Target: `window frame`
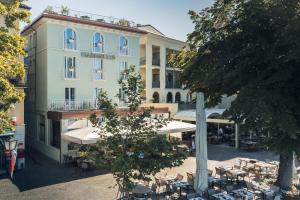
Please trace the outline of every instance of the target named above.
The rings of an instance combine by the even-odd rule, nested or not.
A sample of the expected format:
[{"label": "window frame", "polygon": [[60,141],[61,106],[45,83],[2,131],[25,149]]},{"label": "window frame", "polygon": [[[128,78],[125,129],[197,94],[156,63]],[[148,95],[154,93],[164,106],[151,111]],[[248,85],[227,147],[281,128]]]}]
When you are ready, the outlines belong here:
[{"label": "window frame", "polygon": [[[105,43],[103,34],[99,32],[94,32],[93,36],[92,45],[93,53],[97,53],[102,54],[105,52],[104,49]],[[101,39],[102,37],[102,43],[100,51],[96,51],[95,49],[96,49],[95,43],[96,45],[95,38],[96,34],[99,34],[100,36]],[[102,52],[101,50],[102,48]]]},{"label": "window frame", "polygon": [[[104,80],[103,65],[103,59],[99,58],[94,58],[93,61],[93,73],[92,71],[93,75],[93,80],[98,81]],[[100,60],[100,68],[96,68],[96,64],[97,62],[95,61]],[[98,74],[102,74],[100,76],[100,79],[96,78]],[[99,69],[100,73],[98,71]]]},{"label": "window frame", "polygon": [[[66,27],[63,32],[63,49],[69,51],[77,51],[78,37],[77,31],[74,28],[70,27]],[[67,41],[66,36],[67,36],[66,33],[68,32],[65,32],[69,29],[71,29],[73,34],[74,34],[75,37],[73,38],[74,40],[73,46],[75,47],[72,48],[67,48],[67,43],[66,39]]]},{"label": "window frame", "polygon": [[[128,64],[128,62],[126,61],[119,61],[119,79],[122,80],[126,80],[129,78],[124,74],[125,70],[129,69]],[[122,66],[121,68],[121,64],[122,62]],[[125,65],[125,66],[123,65],[124,63]]]},{"label": "window frame", "polygon": [[[120,56],[129,56],[129,42],[128,38],[123,35],[122,34],[119,38],[119,40],[118,51]],[[121,44],[121,38],[124,38],[125,39],[127,43],[126,54],[122,53]]]},{"label": "window frame", "polygon": [[[78,73],[77,60],[76,56],[65,56],[65,60],[64,73],[64,78],[70,80],[78,79]],[[71,58],[72,64],[70,67],[68,64],[69,64],[68,61],[69,63],[69,58]],[[75,69],[72,71],[70,71],[70,68],[72,67]],[[69,76],[69,73],[71,73],[71,76]]]}]

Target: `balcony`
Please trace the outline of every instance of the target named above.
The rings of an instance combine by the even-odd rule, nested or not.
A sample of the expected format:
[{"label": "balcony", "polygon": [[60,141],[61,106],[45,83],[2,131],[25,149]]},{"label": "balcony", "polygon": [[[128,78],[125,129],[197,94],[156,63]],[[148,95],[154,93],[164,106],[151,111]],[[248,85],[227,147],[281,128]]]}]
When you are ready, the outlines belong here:
[{"label": "balcony", "polygon": [[155,66],[160,66],[160,58],[153,58],[152,61],[152,65]]},{"label": "balcony", "polygon": [[52,100],[49,105],[48,108],[48,110],[55,111],[69,111],[88,110],[93,110],[97,109],[97,104],[96,100],[76,100],[72,101],[62,100]]},{"label": "balcony", "polygon": [[90,21],[94,21],[99,22],[112,24],[121,26],[132,27],[136,27],[137,25],[135,22],[124,19],[121,19],[108,16],[99,15],[86,12],[79,11],[68,9],[64,9],[64,10],[60,7],[50,7],[46,9],[45,9],[43,13],[45,13],[55,15],[67,16],[77,18],[84,20]]},{"label": "balcony", "polygon": [[182,85],[177,81],[173,82],[175,81],[166,81],[166,88],[173,89],[182,89]]},{"label": "balcony", "polygon": [[152,88],[160,88],[160,81],[158,80],[153,80],[152,83]]}]

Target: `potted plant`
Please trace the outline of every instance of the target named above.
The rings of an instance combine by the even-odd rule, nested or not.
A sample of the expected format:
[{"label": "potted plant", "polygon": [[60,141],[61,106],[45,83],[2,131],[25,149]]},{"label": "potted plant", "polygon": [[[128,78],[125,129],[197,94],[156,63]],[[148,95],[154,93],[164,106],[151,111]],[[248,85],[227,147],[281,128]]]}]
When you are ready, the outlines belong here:
[{"label": "potted plant", "polygon": [[70,11],[68,7],[66,6],[61,6],[61,14],[67,16],[68,16]]},{"label": "potted plant", "polygon": [[125,26],[129,26],[129,21],[123,18],[124,19],[120,19],[119,21],[119,25]]}]

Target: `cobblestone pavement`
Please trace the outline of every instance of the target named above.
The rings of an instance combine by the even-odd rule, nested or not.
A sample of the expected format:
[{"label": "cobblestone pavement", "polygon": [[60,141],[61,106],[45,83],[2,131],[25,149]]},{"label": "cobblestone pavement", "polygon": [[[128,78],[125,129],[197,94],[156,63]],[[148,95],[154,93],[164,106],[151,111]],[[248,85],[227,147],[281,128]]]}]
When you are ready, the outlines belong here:
[{"label": "cobblestone pavement", "polygon": [[[38,153],[34,152],[32,155],[26,158],[26,169],[15,173],[15,179],[13,183],[7,176],[0,176],[0,200],[12,200],[16,199],[37,200],[50,199],[61,200],[66,200],[70,199],[75,200],[92,200],[96,199],[101,200],[108,200],[115,199],[117,190],[114,186],[115,182],[112,175],[102,170],[96,170],[89,172],[83,172],[76,168],[77,167],[61,165],[53,161]],[[279,157],[269,152],[247,152],[236,150],[230,147],[209,145],[208,148],[208,165],[210,169],[214,169],[215,166],[224,165],[232,165],[238,162],[238,158],[242,157],[247,158],[254,158],[260,160],[270,159],[275,161]],[[183,173],[185,176],[187,171],[195,171],[195,157],[190,157],[185,160],[182,166],[170,169],[164,169],[169,174]]]}]

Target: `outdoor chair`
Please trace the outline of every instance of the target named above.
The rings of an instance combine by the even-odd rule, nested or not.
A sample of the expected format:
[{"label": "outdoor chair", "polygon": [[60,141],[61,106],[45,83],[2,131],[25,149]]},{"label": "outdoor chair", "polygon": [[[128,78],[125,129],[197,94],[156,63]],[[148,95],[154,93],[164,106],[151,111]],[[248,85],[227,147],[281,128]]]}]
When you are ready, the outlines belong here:
[{"label": "outdoor chair", "polygon": [[241,166],[237,165],[234,165],[234,169],[241,169]]},{"label": "outdoor chair", "polygon": [[209,200],[213,200],[214,199],[213,195],[217,193],[214,189],[208,189],[207,192],[207,197]]},{"label": "outdoor chair", "polygon": [[149,187],[150,183],[149,181],[143,181],[144,186]]},{"label": "outdoor chair", "polygon": [[209,169],[207,170],[208,176],[212,176],[213,172],[213,171]]},{"label": "outdoor chair", "polygon": [[187,172],[187,181],[190,185],[194,185],[194,177],[192,173]]},{"label": "outdoor chair", "polygon": [[[158,193],[160,193],[160,188],[162,188],[166,186],[166,182],[157,178],[156,176],[155,178],[155,182],[158,188]],[[164,192],[164,189],[163,190]]]},{"label": "outdoor chair", "polygon": [[152,197],[153,195],[153,199],[157,199],[157,192],[156,194],[157,190],[157,184],[156,183],[152,183],[151,188],[151,189],[153,192]]},{"label": "outdoor chair", "polygon": [[199,193],[188,193],[186,196],[187,199],[192,199],[193,198],[200,197],[203,195]]},{"label": "outdoor chair", "polygon": [[251,183],[250,182],[246,182],[247,190],[252,193],[253,193],[256,198],[254,199],[261,199],[263,198],[263,194],[259,188],[255,186]]},{"label": "outdoor chair", "polygon": [[228,194],[232,195],[233,194],[234,186],[232,185],[227,185],[225,189]]},{"label": "outdoor chair", "polygon": [[234,182],[235,178],[230,172],[226,172],[226,174],[227,180],[229,180],[232,184]]},{"label": "outdoor chair", "polygon": [[215,166],[216,174],[217,176],[218,174],[219,178],[220,178],[224,176],[225,174],[224,170],[220,169],[222,168],[216,167]]},{"label": "outdoor chair", "polygon": [[174,180],[178,181],[182,181],[184,177],[184,176],[178,173],[176,179]]}]

